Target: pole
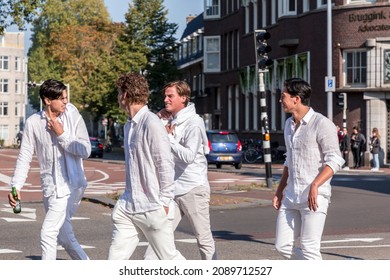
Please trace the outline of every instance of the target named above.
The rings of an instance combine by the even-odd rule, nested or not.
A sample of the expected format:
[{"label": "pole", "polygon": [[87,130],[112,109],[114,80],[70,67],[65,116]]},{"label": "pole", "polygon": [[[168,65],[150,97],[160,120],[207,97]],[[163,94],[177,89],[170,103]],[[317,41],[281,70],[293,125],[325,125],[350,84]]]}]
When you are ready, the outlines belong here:
[{"label": "pole", "polygon": [[345,127],[346,129],[347,125],[347,94],[345,93],[343,93],[344,97],[343,115],[343,128]]},{"label": "pole", "polygon": [[267,113],[266,98],[264,82],[264,70],[259,70],[259,93],[260,97],[261,115],[261,120],[263,139],[262,144],[263,142],[263,147],[264,159],[266,174],[266,182],[268,188],[272,188],[273,184],[272,176],[271,161],[271,150],[270,139],[268,119]]},{"label": "pole", "polygon": [[[331,0],[327,0],[327,76],[328,78],[332,77],[332,21],[332,16],[331,9],[332,5]],[[331,120],[333,120],[333,99],[332,101],[333,94],[330,90],[327,93],[327,117]]]},{"label": "pole", "polygon": [[70,84],[68,83],[66,84],[67,90],[67,100],[70,104]]}]

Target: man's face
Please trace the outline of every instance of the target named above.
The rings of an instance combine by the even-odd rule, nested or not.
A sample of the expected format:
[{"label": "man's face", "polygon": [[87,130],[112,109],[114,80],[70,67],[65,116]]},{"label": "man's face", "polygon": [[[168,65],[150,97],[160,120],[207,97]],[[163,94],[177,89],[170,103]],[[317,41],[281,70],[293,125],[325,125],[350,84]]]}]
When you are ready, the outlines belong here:
[{"label": "man's face", "polygon": [[279,100],[282,105],[283,108],[286,113],[291,113],[297,103],[297,102],[299,98],[298,96],[294,96],[290,94],[286,91],[284,91],[281,95],[280,100]]},{"label": "man's face", "polygon": [[164,95],[165,95],[164,101],[166,110],[174,115],[180,111],[181,109],[185,108],[185,104],[186,98],[185,96],[180,96],[177,91],[176,87],[172,86],[174,87],[170,87],[166,88]]},{"label": "man's face", "polygon": [[46,99],[46,105],[50,107],[50,111],[55,114],[58,115],[64,112],[66,108],[66,104],[68,103],[67,94],[66,90],[65,89],[62,93],[62,95],[57,99],[52,100]]}]

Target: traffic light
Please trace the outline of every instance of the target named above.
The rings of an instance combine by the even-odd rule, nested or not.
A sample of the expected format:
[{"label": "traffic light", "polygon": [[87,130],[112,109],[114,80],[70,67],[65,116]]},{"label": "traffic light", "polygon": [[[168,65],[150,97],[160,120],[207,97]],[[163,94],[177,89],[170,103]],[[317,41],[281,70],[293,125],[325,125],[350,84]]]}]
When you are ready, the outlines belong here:
[{"label": "traffic light", "polygon": [[273,64],[272,60],[268,58],[268,53],[273,49],[267,44],[266,39],[267,41],[271,37],[270,33],[265,30],[256,30],[255,33],[255,39],[256,55],[256,59],[258,66],[259,69],[263,70],[272,65]]},{"label": "traffic light", "polygon": [[338,93],[337,96],[337,103],[336,101],[337,106],[342,107],[344,107],[345,103],[345,93]]}]

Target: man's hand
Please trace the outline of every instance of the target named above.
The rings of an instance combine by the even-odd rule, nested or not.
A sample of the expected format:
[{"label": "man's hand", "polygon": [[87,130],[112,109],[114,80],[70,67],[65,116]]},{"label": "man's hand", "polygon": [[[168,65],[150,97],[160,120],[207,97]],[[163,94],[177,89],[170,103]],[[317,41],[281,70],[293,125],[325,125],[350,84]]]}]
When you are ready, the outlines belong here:
[{"label": "man's hand", "polygon": [[311,185],[308,197],[308,206],[310,210],[315,211],[318,209],[318,204],[317,200],[318,194],[318,187]]},{"label": "man's hand", "polygon": [[173,134],[174,130],[176,126],[176,124],[174,125],[172,125],[168,123],[165,127],[168,134]]},{"label": "man's hand", "polygon": [[[11,192],[8,194],[8,198],[10,206],[13,208],[16,206],[16,202]],[[21,195],[19,190],[17,190],[17,195],[19,200],[21,200]]]},{"label": "man's hand", "polygon": [[283,196],[283,193],[276,192],[272,202],[273,202],[273,206],[276,210],[280,210],[278,209],[280,208]]},{"label": "man's hand", "polygon": [[63,125],[59,122],[58,121],[57,116],[51,111],[50,106],[47,106],[46,112],[47,120],[47,128],[52,131],[58,136],[59,136],[64,132],[63,127]]}]

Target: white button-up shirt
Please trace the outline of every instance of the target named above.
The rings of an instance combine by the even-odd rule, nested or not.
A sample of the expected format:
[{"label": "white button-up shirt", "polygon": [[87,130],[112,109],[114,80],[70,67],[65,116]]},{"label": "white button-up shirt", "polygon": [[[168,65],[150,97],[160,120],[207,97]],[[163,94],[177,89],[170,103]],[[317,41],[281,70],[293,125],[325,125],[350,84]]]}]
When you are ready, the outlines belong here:
[{"label": "white button-up shirt", "polygon": [[[301,121],[298,127],[291,116],[286,121],[284,135],[286,147],[286,160],[284,165],[288,167],[288,176],[287,185],[285,189],[285,197],[295,203],[300,203],[307,202],[309,192],[311,184],[317,176],[326,165],[330,167],[335,174],[341,168],[344,162],[340,152],[336,128],[332,121],[310,108],[308,112]],[[331,178],[318,188],[318,194],[323,196],[329,199],[331,195],[331,186],[330,184]]]},{"label": "white button-up shirt", "polygon": [[48,197],[55,194],[60,197],[70,194],[71,190],[76,188],[85,187],[87,183],[84,173],[82,160],[89,157],[91,150],[91,146],[87,129],[84,121],[74,105],[68,103],[65,112],[60,115],[56,120],[62,123],[64,131],[60,136],[56,136],[54,132],[47,129],[47,119],[44,111],[38,112],[27,119],[23,134],[23,138],[14,174],[11,180],[11,185],[16,187],[19,191],[22,187],[27,177],[34,152],[38,159],[40,167],[40,172],[41,184],[44,196]]},{"label": "white button-up shirt", "polygon": [[137,114],[124,125],[124,142],[126,166],[126,189],[117,202],[130,213],[143,213],[161,208],[163,205],[168,207],[174,196],[174,166],[172,153],[166,130],[159,118],[153,113],[149,111],[146,105],[137,112]]}]

